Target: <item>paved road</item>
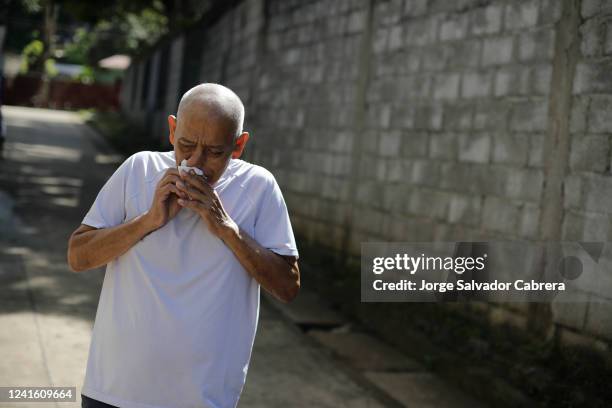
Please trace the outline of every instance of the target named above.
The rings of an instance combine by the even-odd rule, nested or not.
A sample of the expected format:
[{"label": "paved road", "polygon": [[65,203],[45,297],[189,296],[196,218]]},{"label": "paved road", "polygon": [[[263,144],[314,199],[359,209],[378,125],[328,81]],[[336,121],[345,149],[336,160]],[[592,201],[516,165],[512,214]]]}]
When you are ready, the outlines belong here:
[{"label": "paved road", "polygon": [[[91,332],[104,272],[100,269],[78,274],[69,272],[65,259],[67,240],[93,201],[99,189],[121,160],[73,113],[27,108],[2,107],[8,126],[8,137],[0,169],[0,386],[76,386],[79,395],[84,373]],[[275,310],[264,304],[247,383],[239,407],[385,407],[368,387],[359,382],[298,330],[282,318]],[[80,406],[80,398],[74,403],[38,403],[37,407],[54,406],[67,407]],[[29,405],[0,403],[2,407],[23,407]]]}]

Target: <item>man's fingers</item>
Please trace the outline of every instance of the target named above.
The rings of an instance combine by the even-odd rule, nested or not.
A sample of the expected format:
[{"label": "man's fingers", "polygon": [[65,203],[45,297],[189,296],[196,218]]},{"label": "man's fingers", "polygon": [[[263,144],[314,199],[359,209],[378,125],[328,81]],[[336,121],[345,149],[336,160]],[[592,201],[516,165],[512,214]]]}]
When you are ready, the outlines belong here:
[{"label": "man's fingers", "polygon": [[167,184],[171,183],[176,184],[176,183],[181,181],[180,177],[178,175],[174,174],[166,174],[160,181],[157,187],[161,187],[166,185]]},{"label": "man's fingers", "polygon": [[160,191],[162,194],[163,201],[164,200],[172,193],[176,194],[179,197],[186,197],[186,194],[182,191],[177,188],[176,185],[172,184],[167,184],[161,188]]},{"label": "man's fingers", "polygon": [[211,207],[210,206],[206,204],[196,200],[192,200],[180,198],[178,201],[179,205],[183,207],[192,209],[197,211],[200,210],[207,210]]},{"label": "man's fingers", "polygon": [[193,174],[181,172],[181,177],[183,180],[204,193],[209,193],[213,191],[212,187],[208,184],[202,176],[198,176]]},{"label": "man's fingers", "polygon": [[179,201],[183,201],[185,202],[185,206],[191,206],[194,208],[206,210],[210,211],[214,209],[214,203],[207,198],[208,197],[203,196],[203,200],[193,197],[191,199],[188,197],[183,197],[179,199]]},{"label": "man's fingers", "polygon": [[187,194],[187,196],[193,199],[203,202],[210,202],[214,199],[205,193],[204,193],[191,185],[181,182],[177,182],[177,186],[179,190]]}]

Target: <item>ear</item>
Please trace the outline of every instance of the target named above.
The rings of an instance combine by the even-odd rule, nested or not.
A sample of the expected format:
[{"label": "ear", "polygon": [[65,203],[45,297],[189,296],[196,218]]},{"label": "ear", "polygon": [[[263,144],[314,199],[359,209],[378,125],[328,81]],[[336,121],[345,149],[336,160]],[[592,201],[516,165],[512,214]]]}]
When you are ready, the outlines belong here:
[{"label": "ear", "polygon": [[250,136],[248,132],[243,132],[236,140],[234,149],[232,153],[232,158],[237,159],[241,156]]},{"label": "ear", "polygon": [[169,138],[170,144],[174,146],[175,138],[175,132],[177,123],[177,119],[174,115],[170,115],[168,116],[169,134]]}]

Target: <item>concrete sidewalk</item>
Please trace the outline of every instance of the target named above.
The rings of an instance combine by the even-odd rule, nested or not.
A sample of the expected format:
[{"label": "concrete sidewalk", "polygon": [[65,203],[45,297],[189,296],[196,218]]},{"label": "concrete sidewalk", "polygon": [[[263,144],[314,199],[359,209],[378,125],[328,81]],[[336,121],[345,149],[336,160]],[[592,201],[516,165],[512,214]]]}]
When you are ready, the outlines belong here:
[{"label": "concrete sidewalk", "polygon": [[[0,386],[56,386],[77,387],[77,401],[73,403],[37,403],[36,406],[78,407],[92,328],[104,271],[100,269],[78,274],[70,273],[65,260],[68,236],[79,224],[100,188],[121,160],[76,114],[38,109],[2,107],[8,126],[8,137],[0,167],[0,328]],[[245,407],[372,407],[395,406],[431,407],[436,406],[455,407],[480,406],[475,402],[449,387],[416,364],[364,335],[325,330],[314,330],[305,335],[299,325],[306,319],[342,319],[325,309],[315,310],[312,296],[306,295],[289,308],[263,299],[258,330],[246,387],[238,406]],[[21,407],[34,405],[27,403],[0,403],[0,407]]]}]

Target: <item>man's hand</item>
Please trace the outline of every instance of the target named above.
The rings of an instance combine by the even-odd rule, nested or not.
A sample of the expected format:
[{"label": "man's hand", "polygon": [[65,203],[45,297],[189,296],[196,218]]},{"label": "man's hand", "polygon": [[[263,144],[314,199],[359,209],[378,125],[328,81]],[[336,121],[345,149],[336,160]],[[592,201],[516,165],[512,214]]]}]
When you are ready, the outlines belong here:
[{"label": "man's hand", "polygon": [[296,257],[283,256],[263,247],[239,227],[226,212],[217,194],[202,176],[181,172],[181,178],[184,183],[177,182],[177,188],[188,197],[177,200],[181,206],[192,209],[198,213],[208,226],[209,230],[225,243],[248,273],[268,291],[278,299],[284,302],[289,302],[297,296],[300,286],[300,275]]},{"label": "man's hand", "polygon": [[173,218],[175,217],[182,208],[178,203],[178,199],[187,196],[177,187],[182,184],[177,168],[169,168],[156,186],[155,193],[151,207],[146,214],[147,221],[153,230],[160,228]]},{"label": "man's hand", "polygon": [[238,227],[225,210],[216,191],[208,184],[203,177],[195,175],[192,170],[190,173],[181,172],[180,177],[183,182],[177,182],[176,185],[182,195],[178,202],[180,206],[191,209],[197,212],[205,222],[211,232],[220,238],[231,232],[238,233]]}]

